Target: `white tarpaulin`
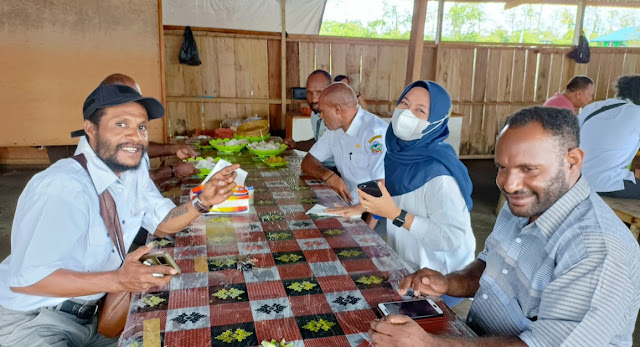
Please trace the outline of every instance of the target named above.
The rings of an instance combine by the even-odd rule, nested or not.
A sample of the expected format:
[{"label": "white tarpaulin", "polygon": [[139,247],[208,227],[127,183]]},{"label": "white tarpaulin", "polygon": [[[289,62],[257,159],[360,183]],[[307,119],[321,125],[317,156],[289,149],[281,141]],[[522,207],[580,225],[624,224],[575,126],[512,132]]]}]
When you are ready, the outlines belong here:
[{"label": "white tarpaulin", "polygon": [[[281,32],[281,9],[279,0],[162,0],[163,24],[170,25],[218,28],[228,29]],[[293,34],[310,34],[317,35],[320,29],[326,0],[286,0],[286,32]]]}]

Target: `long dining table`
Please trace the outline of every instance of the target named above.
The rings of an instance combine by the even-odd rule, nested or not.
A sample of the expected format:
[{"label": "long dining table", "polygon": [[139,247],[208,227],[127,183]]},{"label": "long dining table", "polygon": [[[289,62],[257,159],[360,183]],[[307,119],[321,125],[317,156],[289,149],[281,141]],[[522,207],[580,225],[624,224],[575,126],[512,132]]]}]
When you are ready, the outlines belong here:
[{"label": "long dining table", "polygon": [[[172,238],[157,239],[150,235],[148,241],[156,243],[153,252],[165,252],[174,258],[183,274],[173,277],[168,285],[133,294],[126,326],[119,342],[121,346],[259,346],[262,341],[285,340],[296,346],[368,346],[369,322],[378,318],[377,305],[383,302],[404,300],[397,292],[400,279],[410,271],[393,250],[359,218],[340,218],[304,214],[316,204],[331,206],[341,201],[338,195],[321,181],[301,175],[300,164],[301,158],[289,150],[282,154],[290,162],[286,167],[272,168],[246,150],[229,156],[213,152],[203,152],[202,156],[218,156],[232,163],[239,163],[249,174],[245,184],[254,188],[254,200],[249,212],[241,214],[208,214],[202,216]],[[438,327],[438,333],[456,336],[473,336],[473,332],[439,299],[438,302],[445,312],[446,324]],[[190,189],[202,181],[194,177],[175,186],[164,186],[165,194],[175,199],[176,203],[188,201]]]}]

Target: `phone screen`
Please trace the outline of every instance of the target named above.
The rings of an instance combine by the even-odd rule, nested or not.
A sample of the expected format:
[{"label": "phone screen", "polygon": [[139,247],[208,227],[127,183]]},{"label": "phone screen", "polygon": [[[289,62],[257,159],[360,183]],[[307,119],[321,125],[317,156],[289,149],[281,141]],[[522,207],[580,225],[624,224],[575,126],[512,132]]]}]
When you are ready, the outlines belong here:
[{"label": "phone screen", "polygon": [[421,318],[436,317],[444,315],[436,311],[427,300],[415,300],[413,301],[394,302],[381,304],[384,305],[389,314],[395,314],[406,315],[414,319]]}]

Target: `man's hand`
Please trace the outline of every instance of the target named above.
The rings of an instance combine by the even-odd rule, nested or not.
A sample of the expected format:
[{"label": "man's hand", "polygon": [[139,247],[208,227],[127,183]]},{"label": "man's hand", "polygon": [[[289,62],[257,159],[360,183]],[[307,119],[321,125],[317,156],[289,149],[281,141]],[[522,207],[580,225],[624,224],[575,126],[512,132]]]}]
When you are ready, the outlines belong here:
[{"label": "man's hand", "polygon": [[180,179],[186,178],[191,176],[197,173],[198,171],[193,163],[194,162],[180,162],[172,166],[176,177]]},{"label": "man's hand", "polygon": [[213,175],[211,179],[205,184],[202,192],[199,196],[200,201],[207,206],[211,206],[219,204],[228,199],[233,193],[233,189],[236,185],[235,179],[238,175],[234,171],[240,167],[240,165],[236,164],[224,168]]},{"label": "man's hand", "polygon": [[[145,254],[149,253],[153,246],[153,243],[145,246],[140,247],[133,252],[126,255],[124,263],[117,271],[117,276],[119,284],[123,291],[138,292],[144,292],[155,286],[164,286],[171,280],[172,276],[177,274],[176,270],[168,266],[160,265],[148,266],[141,263],[140,258]],[[154,274],[164,274],[164,277],[155,277]]]},{"label": "man's hand", "polygon": [[358,215],[362,215],[365,211],[364,207],[360,204],[355,205],[351,206],[343,206],[336,203],[334,208],[329,208],[325,209],[325,212],[330,213],[337,214],[343,217],[349,217]]},{"label": "man's hand", "polygon": [[191,147],[187,145],[181,144],[176,144],[175,147],[175,155],[180,159],[195,158],[196,154],[195,150]]},{"label": "man's hand", "polygon": [[295,149],[296,147],[296,141],[290,138],[286,138],[282,141],[291,149]]},{"label": "man's hand", "polygon": [[350,205],[353,200],[349,191],[344,182],[341,178],[334,174],[333,174],[324,182],[337,193],[338,193],[343,200]]},{"label": "man's hand", "polygon": [[439,272],[426,268],[424,268],[412,274],[404,277],[400,283],[398,291],[400,295],[406,295],[410,287],[413,288],[414,294],[416,297],[422,294],[441,296],[448,293],[449,285],[447,278]]},{"label": "man's hand", "polygon": [[435,337],[429,334],[412,319],[410,317],[401,315],[390,315],[381,320],[375,320],[370,323],[370,328],[369,333],[372,343],[377,347],[390,347],[397,346],[401,347],[410,346],[431,346]]}]

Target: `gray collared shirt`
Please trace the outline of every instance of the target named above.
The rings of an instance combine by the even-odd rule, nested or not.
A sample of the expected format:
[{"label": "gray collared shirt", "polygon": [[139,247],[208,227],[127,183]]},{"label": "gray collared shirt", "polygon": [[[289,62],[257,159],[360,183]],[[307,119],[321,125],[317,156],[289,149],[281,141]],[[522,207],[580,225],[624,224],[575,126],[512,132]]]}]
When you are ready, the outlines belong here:
[{"label": "gray collared shirt", "polygon": [[527,225],[528,219],[514,216],[506,203],[498,218],[492,234],[487,239],[485,248],[477,258],[486,262],[486,268],[480,280],[480,285],[468,316],[468,323],[479,335],[518,336],[529,346],[631,346],[634,327],[640,304],[640,247],[628,229],[596,193],[592,192],[585,179],[581,178],[568,192],[533,223]]}]

